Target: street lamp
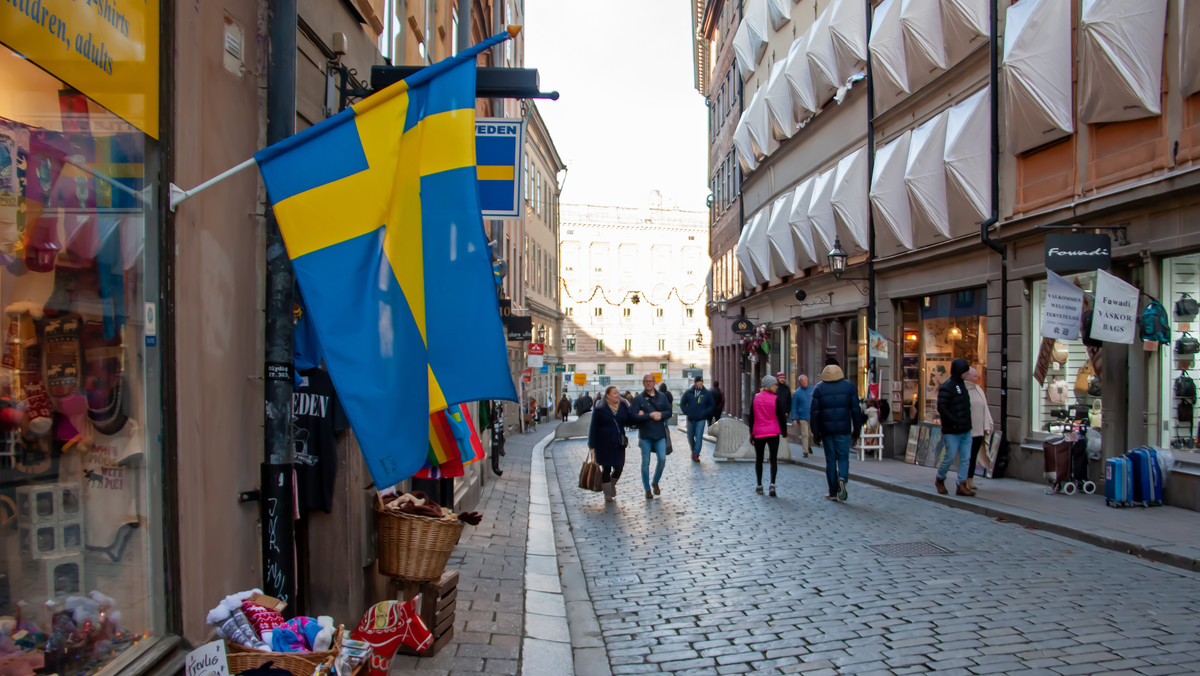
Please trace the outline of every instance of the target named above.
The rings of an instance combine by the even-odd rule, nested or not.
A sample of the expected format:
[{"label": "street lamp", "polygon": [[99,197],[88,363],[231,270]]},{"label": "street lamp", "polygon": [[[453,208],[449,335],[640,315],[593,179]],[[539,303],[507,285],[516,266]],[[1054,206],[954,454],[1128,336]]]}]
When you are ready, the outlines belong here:
[{"label": "street lamp", "polygon": [[717,310],[720,315],[724,316],[728,308],[728,300],[722,293],[716,300],[716,304]]},{"label": "street lamp", "polygon": [[833,248],[828,252],[827,258],[830,269],[835,278],[840,281],[851,281],[859,292],[863,295],[869,294],[869,286],[865,287],[858,282],[869,282],[868,277],[846,277],[845,274],[847,267],[848,255],[846,251],[841,247],[839,238],[835,237],[835,242]]},{"label": "street lamp", "polygon": [[539,326],[537,333],[539,343],[544,343],[545,339],[546,331],[546,326]]},{"label": "street lamp", "polygon": [[703,336],[702,332],[698,329],[696,333],[695,338],[697,345],[703,347]]}]

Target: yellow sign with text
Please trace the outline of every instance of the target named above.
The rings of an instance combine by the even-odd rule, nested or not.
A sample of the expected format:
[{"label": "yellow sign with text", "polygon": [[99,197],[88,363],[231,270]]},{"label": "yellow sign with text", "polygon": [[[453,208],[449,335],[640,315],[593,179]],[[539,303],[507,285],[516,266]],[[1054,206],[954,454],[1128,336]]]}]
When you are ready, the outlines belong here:
[{"label": "yellow sign with text", "polygon": [[159,46],[159,3],[155,0],[2,0],[0,4],[0,41],[152,137],[158,138]]}]

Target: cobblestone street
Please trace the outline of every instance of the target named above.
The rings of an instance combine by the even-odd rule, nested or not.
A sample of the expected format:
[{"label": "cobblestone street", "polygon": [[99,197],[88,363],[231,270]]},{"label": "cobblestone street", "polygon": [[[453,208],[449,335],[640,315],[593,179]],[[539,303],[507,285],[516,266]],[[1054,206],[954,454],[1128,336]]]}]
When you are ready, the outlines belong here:
[{"label": "cobblestone street", "polygon": [[644,500],[639,471],[640,453],[632,442],[615,504],[605,505],[602,495],[582,492],[575,485],[587,445],[583,441],[557,442],[549,450],[613,674],[655,673],[958,674],[1200,674],[1200,575],[1043,532],[858,483],[850,484],[848,503],[826,502],[824,475],[792,464],[779,466],[779,498],[755,495],[753,462],[714,462],[709,445],[698,464],[690,461],[683,433],[676,430],[659,500]]}]

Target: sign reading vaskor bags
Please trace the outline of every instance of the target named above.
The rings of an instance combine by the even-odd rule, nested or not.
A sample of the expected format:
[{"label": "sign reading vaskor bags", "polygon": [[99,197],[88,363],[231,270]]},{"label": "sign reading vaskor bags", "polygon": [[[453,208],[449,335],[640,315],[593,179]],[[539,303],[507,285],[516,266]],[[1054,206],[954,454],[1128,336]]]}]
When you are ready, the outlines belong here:
[{"label": "sign reading vaskor bags", "polygon": [[1045,239],[1045,264],[1047,269],[1059,272],[1079,272],[1110,269],[1111,263],[1111,240],[1107,234],[1086,234],[1068,233],[1066,234],[1048,234]]}]

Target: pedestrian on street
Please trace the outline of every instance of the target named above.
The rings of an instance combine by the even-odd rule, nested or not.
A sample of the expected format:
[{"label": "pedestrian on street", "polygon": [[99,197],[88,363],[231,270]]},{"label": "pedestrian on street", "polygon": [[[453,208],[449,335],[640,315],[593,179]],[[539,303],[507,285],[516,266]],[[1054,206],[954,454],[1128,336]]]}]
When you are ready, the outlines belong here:
[{"label": "pedestrian on street", "polygon": [[978,490],[973,481],[979,452],[986,436],[991,434],[994,428],[994,422],[987,403],[986,393],[979,383],[979,372],[972,366],[964,377],[969,392],[971,403],[971,424],[972,438],[967,483],[969,489],[974,492]]},{"label": "pedestrian on street", "polygon": [[627,404],[632,405],[633,400],[633,396],[631,392],[627,390],[622,396],[626,401]]},{"label": "pedestrian on street", "polygon": [[[661,494],[659,483],[665,466],[667,437],[669,432],[667,424],[671,416],[671,403],[666,392],[655,391],[655,380],[652,374],[646,374],[643,379],[644,390],[635,397],[631,410],[633,423],[639,427],[639,445],[641,452],[641,474],[647,500],[653,500],[655,496]],[[649,474],[650,457],[652,453],[657,457],[653,482]]]},{"label": "pedestrian on street", "polygon": [[710,389],[713,399],[713,410],[710,416],[710,425],[714,423],[722,417],[725,402],[725,398],[723,393],[719,386],[718,382],[714,380]]},{"label": "pedestrian on street", "polygon": [[585,392],[580,395],[575,404],[576,415],[580,416],[592,410],[594,403],[592,399],[588,393]]},{"label": "pedestrian on street", "polygon": [[535,397],[531,396],[528,399],[525,414],[525,420],[527,431],[532,431],[536,429],[537,417],[537,401]]},{"label": "pedestrian on street", "polygon": [[[658,390],[666,395],[669,405],[673,412],[673,404],[674,400],[673,393],[670,392],[665,382],[659,384]],[[672,438],[670,432],[670,426],[666,426],[666,452],[669,456],[673,451]]]},{"label": "pedestrian on street", "polygon": [[571,404],[566,393],[563,394],[557,406],[557,413],[563,422],[567,421],[572,408]]},{"label": "pedestrian on street", "polygon": [[780,414],[776,392],[779,385],[777,378],[768,375],[761,379],[761,391],[755,396],[748,414],[747,423],[751,431],[756,460],[755,468],[757,481],[755,492],[761,495],[763,491],[762,482],[764,451],[769,449],[770,475],[769,496],[776,497],[777,460],[781,431],[786,425],[786,417]]},{"label": "pedestrian on street", "polygon": [[801,375],[798,380],[798,386],[792,394],[792,400],[790,416],[792,422],[797,424],[799,436],[802,448],[803,457],[807,457],[811,454],[812,434],[810,423],[810,411],[813,389],[809,387],[809,381],[807,375]]},{"label": "pedestrian on street", "polygon": [[955,494],[959,496],[972,496],[976,493],[970,489],[967,479],[971,445],[972,417],[971,397],[963,377],[970,368],[966,360],[957,357],[951,363],[950,376],[938,386],[937,408],[941,423],[941,439],[945,446],[945,454],[936,476],[935,486],[940,495],[949,493],[944,483],[951,466],[957,458],[957,485]]},{"label": "pedestrian on street", "polygon": [[629,406],[622,398],[616,386],[609,386],[605,391],[602,402],[595,407],[589,429],[588,446],[595,451],[596,462],[601,466],[602,490],[608,503],[614,501],[616,494],[616,484],[622,473],[625,462],[625,452],[628,441],[625,430],[632,422]]},{"label": "pedestrian on street", "polygon": [[786,441],[788,433],[787,421],[791,411],[792,395],[791,390],[786,381],[786,375],[783,371],[776,373],[777,385],[778,385],[775,392],[776,396],[777,405],[780,409],[779,416],[782,421],[781,428],[781,435]]},{"label": "pedestrian on street", "polygon": [[712,413],[712,394],[704,388],[703,377],[695,377],[693,386],[684,393],[681,399],[681,409],[687,420],[687,435],[693,462],[700,462],[700,452],[703,446],[703,434],[706,423]]},{"label": "pedestrian on street", "polygon": [[840,366],[834,361],[822,369],[822,381],[813,390],[810,411],[810,419],[814,441],[822,444],[825,456],[828,492],[826,499],[846,501],[848,497],[847,485],[848,481],[849,454],[852,438],[858,438],[863,424],[863,415],[855,385],[846,380]]}]

